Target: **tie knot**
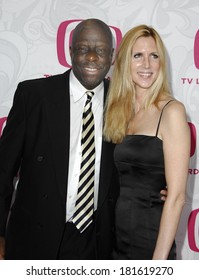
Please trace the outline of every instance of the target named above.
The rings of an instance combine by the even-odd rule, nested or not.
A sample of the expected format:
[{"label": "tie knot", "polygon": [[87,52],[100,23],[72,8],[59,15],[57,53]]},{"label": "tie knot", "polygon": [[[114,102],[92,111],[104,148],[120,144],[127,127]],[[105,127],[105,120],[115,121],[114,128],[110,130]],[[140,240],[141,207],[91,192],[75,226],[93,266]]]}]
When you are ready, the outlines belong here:
[{"label": "tie knot", "polygon": [[87,100],[88,98],[90,102],[93,96],[94,96],[94,92],[92,91],[86,91],[87,96]]}]

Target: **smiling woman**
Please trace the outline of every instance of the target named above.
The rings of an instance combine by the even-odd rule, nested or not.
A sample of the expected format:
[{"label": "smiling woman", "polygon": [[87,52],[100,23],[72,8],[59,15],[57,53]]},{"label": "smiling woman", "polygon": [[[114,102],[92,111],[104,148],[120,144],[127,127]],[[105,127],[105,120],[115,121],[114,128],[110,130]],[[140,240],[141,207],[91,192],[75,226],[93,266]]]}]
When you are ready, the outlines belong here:
[{"label": "smiling woman", "polygon": [[152,37],[142,37],[138,38],[132,50],[132,54],[131,71],[136,92],[137,95],[140,94],[145,91],[152,86],[152,85],[156,80],[158,76],[160,67],[160,62],[158,53],[155,41]]},{"label": "smiling woman", "polygon": [[[124,36],[118,51],[111,81],[108,98],[106,105],[104,133],[106,139],[117,144],[114,153],[114,158],[120,179],[120,195],[117,201],[115,212],[116,238],[116,245],[113,252],[113,259],[133,259],[137,260],[156,259],[176,259],[175,237],[181,213],[184,205],[190,150],[190,132],[186,117],[186,113],[183,104],[172,97],[168,84],[165,49],[159,34],[151,27],[141,25],[132,29]],[[167,185],[168,193],[165,203],[160,199],[159,192]]]}]

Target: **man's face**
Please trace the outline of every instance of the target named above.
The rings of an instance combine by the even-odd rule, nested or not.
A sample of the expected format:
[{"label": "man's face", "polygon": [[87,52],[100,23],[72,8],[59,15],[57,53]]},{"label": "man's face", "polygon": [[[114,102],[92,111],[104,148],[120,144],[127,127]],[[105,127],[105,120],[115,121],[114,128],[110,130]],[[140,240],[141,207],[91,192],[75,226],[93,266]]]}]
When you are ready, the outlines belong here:
[{"label": "man's face", "polygon": [[77,32],[74,37],[72,46],[70,48],[70,53],[72,64],[73,71],[76,77],[79,81],[85,88],[90,90],[98,86],[105,77],[109,70],[111,65],[113,52],[111,40],[103,30],[102,28],[93,25],[91,26],[85,26],[82,30]]}]

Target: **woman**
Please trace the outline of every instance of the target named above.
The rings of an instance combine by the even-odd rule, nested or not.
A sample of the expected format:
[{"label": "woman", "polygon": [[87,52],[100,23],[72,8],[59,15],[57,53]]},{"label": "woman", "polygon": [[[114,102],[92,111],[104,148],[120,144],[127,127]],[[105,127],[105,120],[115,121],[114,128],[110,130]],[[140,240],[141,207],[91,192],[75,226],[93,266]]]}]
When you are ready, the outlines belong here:
[{"label": "woman", "polygon": [[[190,150],[190,133],[183,104],[172,97],[168,84],[165,48],[159,34],[151,27],[144,25],[140,25],[128,31],[121,42],[117,55],[106,106],[105,117],[104,135],[107,140],[117,143],[115,150],[114,157],[120,178],[120,194],[116,207],[116,247],[112,257],[116,259],[156,259],[163,260],[176,258],[175,237],[185,198]],[[168,192],[165,204],[159,198],[159,192],[167,184]]]}]

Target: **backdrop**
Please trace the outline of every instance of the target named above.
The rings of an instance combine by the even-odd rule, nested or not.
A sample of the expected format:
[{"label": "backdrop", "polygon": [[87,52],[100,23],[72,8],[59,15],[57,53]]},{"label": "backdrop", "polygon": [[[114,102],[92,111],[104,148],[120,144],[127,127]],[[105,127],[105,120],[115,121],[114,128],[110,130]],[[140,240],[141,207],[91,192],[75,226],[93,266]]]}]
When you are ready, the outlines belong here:
[{"label": "backdrop", "polygon": [[115,38],[115,47],[117,48],[123,35],[132,27],[139,24],[147,24],[153,26],[161,35],[167,49],[168,54],[170,79],[174,96],[182,102],[186,107],[192,138],[186,202],[181,219],[177,235],[177,253],[178,259],[199,259],[199,166],[198,152],[199,110],[199,0],[193,0],[87,0],[0,0],[0,135],[5,124],[8,113],[11,107],[14,93],[18,82],[26,79],[49,76],[66,71],[70,66],[70,61],[68,49],[71,33],[77,23],[83,19],[90,18],[98,18],[104,21],[110,26]]}]

